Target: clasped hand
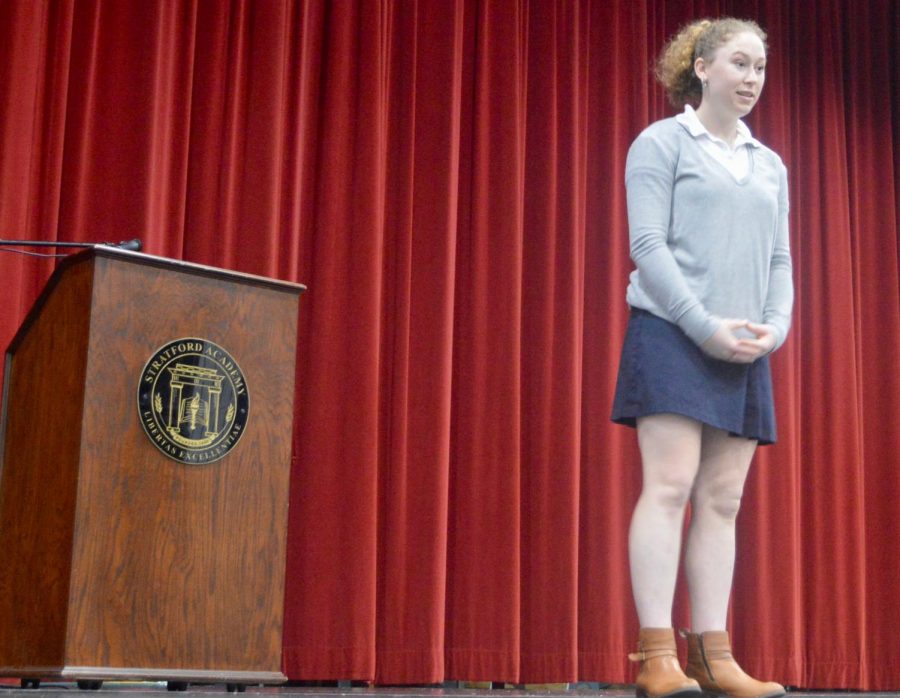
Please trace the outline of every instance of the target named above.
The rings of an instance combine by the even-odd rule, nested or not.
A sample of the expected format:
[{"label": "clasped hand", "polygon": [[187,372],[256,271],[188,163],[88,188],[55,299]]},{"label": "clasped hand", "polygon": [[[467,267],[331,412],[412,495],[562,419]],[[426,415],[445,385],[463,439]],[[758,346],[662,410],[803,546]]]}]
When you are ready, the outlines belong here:
[{"label": "clasped hand", "polygon": [[[729,319],[723,319],[715,333],[701,345],[701,349],[709,355],[717,359],[737,363],[751,363],[774,349],[776,340],[774,328],[770,325],[753,323],[747,320]],[[740,337],[735,333],[742,329],[749,331],[755,337]]]}]

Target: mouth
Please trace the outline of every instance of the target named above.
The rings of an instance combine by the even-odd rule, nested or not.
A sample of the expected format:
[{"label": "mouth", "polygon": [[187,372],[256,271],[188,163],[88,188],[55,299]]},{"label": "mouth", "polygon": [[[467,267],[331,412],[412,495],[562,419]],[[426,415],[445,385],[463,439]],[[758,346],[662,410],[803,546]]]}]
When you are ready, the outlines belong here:
[{"label": "mouth", "polygon": [[742,98],[751,100],[755,99],[755,93],[748,91],[738,91],[737,94]]}]

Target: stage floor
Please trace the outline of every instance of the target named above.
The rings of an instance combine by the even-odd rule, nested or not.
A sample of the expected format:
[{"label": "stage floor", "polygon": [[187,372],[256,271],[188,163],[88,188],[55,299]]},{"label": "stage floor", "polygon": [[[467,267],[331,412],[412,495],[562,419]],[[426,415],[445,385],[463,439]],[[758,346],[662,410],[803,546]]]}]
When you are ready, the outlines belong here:
[{"label": "stage floor", "polygon": [[[590,697],[633,698],[634,689],[627,686],[607,686],[595,684],[575,684],[566,689],[561,686],[522,689],[512,688],[477,689],[446,685],[434,688],[400,687],[369,687],[249,686],[243,694],[247,698],[357,698],[586,698]],[[23,688],[9,684],[0,686],[0,696],[12,698],[60,698],[60,693],[67,691],[78,694],[80,698],[118,698],[137,698],[147,693],[162,698],[167,695],[176,698],[180,694],[190,694],[190,698],[196,698],[204,694],[229,694],[224,684],[191,684],[185,692],[168,691],[165,682],[110,682],[105,683],[98,691],[83,691],[74,683],[43,682],[38,688]],[[900,698],[900,692],[871,692],[789,690],[789,697],[834,698],[881,696]]]}]

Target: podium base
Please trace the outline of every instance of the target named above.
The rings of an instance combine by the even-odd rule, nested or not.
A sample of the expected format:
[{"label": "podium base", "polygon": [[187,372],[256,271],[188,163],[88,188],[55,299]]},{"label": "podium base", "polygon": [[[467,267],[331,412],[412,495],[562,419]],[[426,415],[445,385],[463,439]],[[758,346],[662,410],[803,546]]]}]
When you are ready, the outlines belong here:
[{"label": "podium base", "polygon": [[49,681],[168,681],[198,683],[271,684],[280,684],[287,681],[287,677],[280,672],[242,671],[177,668],[104,667],[82,666],[45,667],[0,667],[0,677],[31,678]]}]

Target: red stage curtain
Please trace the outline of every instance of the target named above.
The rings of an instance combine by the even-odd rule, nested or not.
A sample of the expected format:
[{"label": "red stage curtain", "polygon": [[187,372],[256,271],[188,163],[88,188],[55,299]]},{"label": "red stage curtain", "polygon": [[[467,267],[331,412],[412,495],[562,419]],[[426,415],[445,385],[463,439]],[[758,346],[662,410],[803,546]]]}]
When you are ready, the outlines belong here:
[{"label": "red stage curtain", "polygon": [[[308,283],[301,320],[284,659],[291,678],[423,683],[454,679],[530,682],[632,679],[634,670],[625,659],[637,630],[629,589],[624,536],[640,483],[633,432],[609,424],[608,413],[626,318],[624,291],[629,268],[622,174],[628,144],[648,122],[671,113],[648,70],[663,41],[689,18],[725,14],[757,18],[770,33],[771,57],[765,94],[749,122],[756,135],[781,153],[789,168],[797,303],[792,336],[774,359],[781,442],[761,452],[744,501],[732,618],[736,650],[749,670],[797,686],[883,690],[900,685],[900,521],[898,517],[900,437],[900,4],[891,0],[678,0],[444,0],[100,2],[96,0],[8,0],[0,4],[0,237],[48,240],[118,240],[140,236],[151,253]],[[0,344],[6,345],[52,269],[52,261],[0,252]],[[677,603],[676,623],[687,623],[683,589]]]}]

